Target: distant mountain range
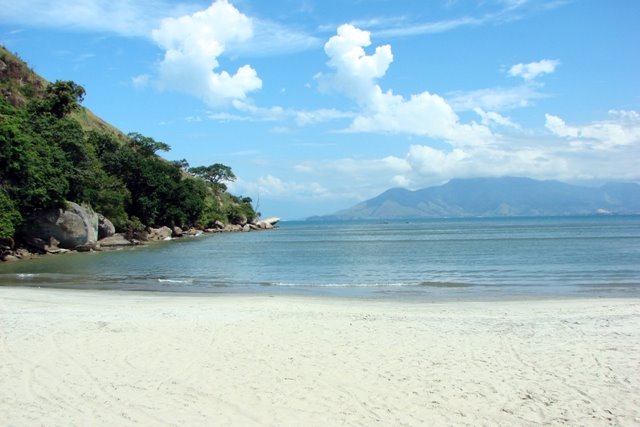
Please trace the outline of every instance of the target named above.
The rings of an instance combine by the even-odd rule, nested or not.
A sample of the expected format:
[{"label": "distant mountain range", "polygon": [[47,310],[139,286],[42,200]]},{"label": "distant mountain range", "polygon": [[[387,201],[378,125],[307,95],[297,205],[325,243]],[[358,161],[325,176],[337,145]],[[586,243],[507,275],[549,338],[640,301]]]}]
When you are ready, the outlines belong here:
[{"label": "distant mountain range", "polygon": [[608,214],[640,214],[640,185],[633,183],[610,183],[597,188],[572,185],[556,181],[542,181],[525,178],[505,177],[499,178],[455,179],[445,184],[414,191],[398,188],[388,190],[378,196],[331,215],[313,217],[308,219],[323,220],[383,219],[395,219],[449,217],[539,216],[554,216]]}]

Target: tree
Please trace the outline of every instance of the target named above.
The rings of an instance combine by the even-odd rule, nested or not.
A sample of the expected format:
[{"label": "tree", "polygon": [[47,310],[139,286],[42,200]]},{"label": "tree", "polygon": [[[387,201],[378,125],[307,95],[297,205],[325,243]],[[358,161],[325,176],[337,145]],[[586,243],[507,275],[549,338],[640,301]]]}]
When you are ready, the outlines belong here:
[{"label": "tree", "polygon": [[51,83],[47,86],[44,98],[40,100],[34,100],[31,107],[41,114],[46,113],[51,114],[58,118],[62,118],[76,109],[80,108],[80,103],[84,100],[85,90],[82,86],[78,85],[72,81],[59,81]]},{"label": "tree", "polygon": [[226,191],[227,187],[222,181],[232,182],[236,180],[236,177],[233,173],[230,167],[219,163],[217,163],[212,165],[206,166],[193,167],[188,170],[192,175],[203,179],[208,183],[209,183],[216,193]]},{"label": "tree", "polygon": [[141,134],[136,132],[132,132],[127,135],[129,138],[129,142],[132,148],[141,154],[148,157],[154,155],[157,151],[161,151],[166,152],[170,151],[170,146],[167,144],[162,142],[156,141],[151,137],[147,137]]},{"label": "tree", "polygon": [[21,215],[16,208],[15,204],[4,191],[0,188],[0,238],[11,238],[15,234],[16,227],[22,219]]}]

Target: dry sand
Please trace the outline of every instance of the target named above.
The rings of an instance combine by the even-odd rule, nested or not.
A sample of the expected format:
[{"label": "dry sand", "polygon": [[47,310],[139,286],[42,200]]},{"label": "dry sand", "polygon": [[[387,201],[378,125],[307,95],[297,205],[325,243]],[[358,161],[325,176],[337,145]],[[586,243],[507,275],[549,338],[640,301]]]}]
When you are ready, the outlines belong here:
[{"label": "dry sand", "polygon": [[203,296],[7,288],[0,288],[0,425],[242,425],[385,425],[640,425],[640,299],[623,299],[485,302],[412,303],[257,296]]}]

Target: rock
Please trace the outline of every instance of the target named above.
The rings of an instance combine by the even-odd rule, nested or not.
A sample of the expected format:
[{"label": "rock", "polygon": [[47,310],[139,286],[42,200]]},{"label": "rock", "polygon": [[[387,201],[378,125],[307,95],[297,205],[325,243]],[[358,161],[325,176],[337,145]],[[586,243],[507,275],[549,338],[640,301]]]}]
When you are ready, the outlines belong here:
[{"label": "rock", "polygon": [[98,239],[103,239],[107,237],[113,236],[115,233],[115,227],[111,221],[102,215],[99,215],[98,218],[99,219],[98,226]]},{"label": "rock", "polygon": [[251,231],[251,228],[249,224],[245,224],[242,228],[241,230],[244,232],[248,232]]},{"label": "rock", "polygon": [[67,249],[57,248],[50,248],[52,249],[48,249],[47,252],[49,254],[62,254],[70,252],[71,251]]},{"label": "rock", "polygon": [[259,221],[257,224],[257,226],[261,229],[270,229],[274,228],[274,226],[267,222],[263,221]]},{"label": "rock", "polygon": [[260,221],[263,222],[272,226],[274,226],[279,222],[281,221],[281,218],[277,217],[271,217],[267,218]]},{"label": "rock", "polygon": [[9,254],[2,256],[2,261],[8,262],[17,261],[19,260],[19,258],[13,255]]},{"label": "rock", "polygon": [[53,237],[50,237],[49,242],[47,249],[47,250],[54,249],[58,249],[59,247],[59,241]]},{"label": "rock", "polygon": [[214,223],[214,228],[220,229],[221,230],[225,228],[225,224],[218,220],[217,219]]},{"label": "rock", "polygon": [[261,228],[259,227],[255,224],[248,224],[248,226],[249,226],[251,230],[258,230]]},{"label": "rock", "polygon": [[18,248],[14,253],[15,256],[19,259],[30,259],[34,257],[34,254],[32,253],[28,250],[24,248]]},{"label": "rock", "polygon": [[148,240],[153,241],[165,240],[172,237],[173,231],[168,226],[164,226],[159,228],[153,228],[149,227],[147,231],[148,231]]},{"label": "rock", "polygon": [[30,248],[35,249],[40,252],[46,252],[46,243],[43,239],[29,236],[30,237],[28,237],[24,239],[24,243],[30,247]]},{"label": "rock", "polygon": [[109,249],[110,248],[121,247],[132,246],[136,244],[134,241],[127,240],[122,234],[117,233],[112,236],[102,239],[99,242],[101,248]]},{"label": "rock", "polygon": [[4,237],[6,238],[0,238],[0,250],[12,250],[14,247],[15,243],[13,239],[9,237]]},{"label": "rock", "polygon": [[27,219],[26,226],[22,228],[21,232],[25,239],[40,239],[45,242],[49,241],[52,236],[59,242],[59,246],[66,249],[74,249],[78,246],[89,244],[94,244],[98,239],[98,216],[91,208],[82,206],[72,202],[67,202],[67,208],[47,210],[32,216]]},{"label": "rock", "polygon": [[180,227],[176,226],[174,226],[172,232],[172,237],[176,237],[178,238],[183,236],[183,231]]},{"label": "rock", "polygon": [[62,253],[70,251],[67,249],[59,248],[59,243],[55,238],[51,237],[49,241],[49,244],[45,246],[45,250],[47,253],[54,254]]},{"label": "rock", "polygon": [[131,236],[131,238],[143,242],[149,241],[149,233],[146,231],[134,231]]},{"label": "rock", "polygon": [[194,228],[190,228],[190,229],[184,232],[183,234],[191,237],[198,236],[202,234],[202,231]]},{"label": "rock", "polygon": [[248,221],[245,215],[239,214],[234,218],[233,223],[235,225],[243,226],[247,224]]}]

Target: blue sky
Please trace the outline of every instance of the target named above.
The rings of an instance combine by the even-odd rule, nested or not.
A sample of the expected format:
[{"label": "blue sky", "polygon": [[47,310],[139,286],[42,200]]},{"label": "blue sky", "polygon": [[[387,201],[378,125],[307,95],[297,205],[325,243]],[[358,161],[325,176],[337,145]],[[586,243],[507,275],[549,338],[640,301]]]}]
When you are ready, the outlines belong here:
[{"label": "blue sky", "polygon": [[165,0],[0,0],[0,42],[27,61],[35,71],[50,80],[73,80],[87,89],[84,105],[125,132],[137,131],[173,147],[164,156],[171,160],[186,159],[193,166],[220,162],[231,166],[239,179],[229,187],[234,193],[254,198],[263,214],[294,219],[343,209],[392,187],[423,188],[455,178],[513,175],[594,185],[609,181],[640,181],[640,54],[638,49],[640,4],[637,0],[339,0],[228,0],[181,2]]}]

